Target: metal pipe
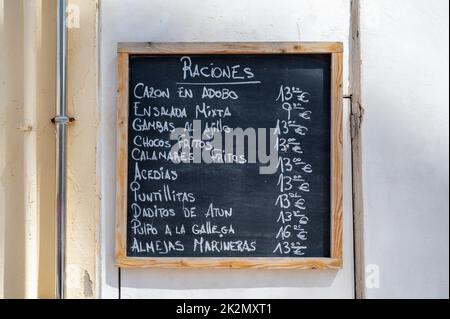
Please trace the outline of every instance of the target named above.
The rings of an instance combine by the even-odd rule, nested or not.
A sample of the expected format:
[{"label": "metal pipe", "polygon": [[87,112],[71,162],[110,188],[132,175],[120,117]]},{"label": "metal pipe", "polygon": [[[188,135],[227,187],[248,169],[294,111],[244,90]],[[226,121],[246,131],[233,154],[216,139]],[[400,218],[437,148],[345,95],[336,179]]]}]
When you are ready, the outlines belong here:
[{"label": "metal pipe", "polygon": [[65,251],[66,221],[66,146],[67,126],[69,122],[69,117],[67,116],[66,97],[66,70],[67,48],[67,30],[65,26],[66,0],[58,0],[57,13],[57,88],[56,115],[54,119],[56,126],[56,163],[57,167],[56,176],[57,180],[56,185],[56,201],[57,235],[56,270],[57,268],[56,279],[56,297],[60,299],[65,299]]}]

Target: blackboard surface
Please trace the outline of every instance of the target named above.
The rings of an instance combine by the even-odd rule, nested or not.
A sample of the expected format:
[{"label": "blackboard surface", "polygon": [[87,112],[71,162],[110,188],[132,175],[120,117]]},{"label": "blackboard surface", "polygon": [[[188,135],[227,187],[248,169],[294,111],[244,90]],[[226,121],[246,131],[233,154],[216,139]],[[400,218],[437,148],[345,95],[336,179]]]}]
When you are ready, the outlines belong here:
[{"label": "blackboard surface", "polygon": [[[330,257],[330,210],[331,60],[331,54],[309,54],[285,55],[172,55],[168,56],[130,55],[129,67],[127,234],[126,252],[128,257]],[[280,131],[278,143],[278,156],[282,158],[275,174],[260,174],[261,163],[174,163],[166,156],[177,141],[170,140],[170,132],[176,127],[190,127],[194,120],[201,120],[202,132],[206,127],[231,128],[276,128]],[[282,201],[288,197],[288,204]]]}]

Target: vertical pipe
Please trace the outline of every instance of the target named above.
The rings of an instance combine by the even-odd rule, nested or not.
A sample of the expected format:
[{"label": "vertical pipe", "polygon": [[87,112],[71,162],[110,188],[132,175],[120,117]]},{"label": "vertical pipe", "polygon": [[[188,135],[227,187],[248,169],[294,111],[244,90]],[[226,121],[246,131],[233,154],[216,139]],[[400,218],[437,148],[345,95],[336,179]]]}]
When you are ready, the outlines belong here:
[{"label": "vertical pipe", "polygon": [[57,136],[56,155],[57,170],[56,174],[57,182],[56,206],[57,220],[57,267],[56,294],[57,298],[64,299],[65,295],[65,241],[66,229],[65,225],[66,221],[66,137],[66,131],[69,120],[67,116],[66,101],[66,74],[67,40],[67,31],[65,24],[66,0],[58,0],[57,43],[57,114],[55,118]]}]

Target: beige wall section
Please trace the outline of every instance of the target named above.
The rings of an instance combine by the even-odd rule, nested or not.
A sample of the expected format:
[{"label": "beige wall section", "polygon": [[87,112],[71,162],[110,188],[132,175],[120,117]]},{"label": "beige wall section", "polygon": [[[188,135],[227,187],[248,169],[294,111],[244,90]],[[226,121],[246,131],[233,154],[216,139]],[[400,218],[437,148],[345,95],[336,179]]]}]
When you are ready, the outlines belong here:
[{"label": "beige wall section", "polygon": [[54,198],[55,190],[55,135],[54,126],[49,120],[54,116],[55,94],[55,81],[56,67],[54,62],[56,57],[56,31],[56,12],[54,8],[57,0],[40,0],[38,5],[36,13],[40,21],[40,28],[36,61],[36,71],[38,79],[36,83],[36,120],[38,125],[37,136],[36,160],[37,178],[37,199],[39,210],[38,218],[39,228],[39,235],[38,260],[39,264],[38,277],[38,298],[52,298],[55,294],[55,236],[55,202]]},{"label": "beige wall section", "polygon": [[[50,119],[55,115],[56,61],[56,24],[57,0],[0,0],[0,253],[0,298],[53,298],[55,294],[55,131]],[[98,239],[98,221],[99,201],[96,172],[97,143],[96,139],[98,122],[97,103],[97,0],[70,0],[72,10],[69,14],[75,28],[69,29],[68,66],[68,100],[69,114],[77,119],[70,125],[68,141],[68,191],[66,292],[69,298],[88,298],[97,296],[96,286]]]},{"label": "beige wall section", "polygon": [[[67,90],[69,115],[75,117],[76,121],[70,124],[68,143],[68,188],[67,247],[66,292],[68,298],[91,298],[96,296],[98,237],[99,203],[99,196],[96,170],[98,114],[97,107],[97,18],[98,0],[69,0],[70,8],[74,9],[68,13],[69,21],[72,16],[73,27],[68,30],[68,85]],[[79,27],[77,27],[77,10],[80,14]]]},{"label": "beige wall section", "polygon": [[0,242],[3,246],[3,254],[1,262],[3,269],[3,294],[4,298],[13,297],[20,297],[25,295],[25,279],[23,275],[25,271],[24,233],[24,201],[19,197],[23,193],[24,179],[24,160],[22,152],[16,152],[15,149],[23,149],[24,141],[23,133],[18,129],[23,123],[23,44],[23,9],[21,1],[7,0],[2,0],[3,13],[3,25],[0,44],[1,59],[0,70],[0,157],[0,209],[2,237]]},{"label": "beige wall section", "polygon": [[54,297],[55,269],[53,261],[55,253],[54,207],[55,181],[55,133],[50,120],[54,114],[55,106],[55,25],[56,19],[55,0],[0,0],[0,184],[0,297],[11,298],[19,298]]}]

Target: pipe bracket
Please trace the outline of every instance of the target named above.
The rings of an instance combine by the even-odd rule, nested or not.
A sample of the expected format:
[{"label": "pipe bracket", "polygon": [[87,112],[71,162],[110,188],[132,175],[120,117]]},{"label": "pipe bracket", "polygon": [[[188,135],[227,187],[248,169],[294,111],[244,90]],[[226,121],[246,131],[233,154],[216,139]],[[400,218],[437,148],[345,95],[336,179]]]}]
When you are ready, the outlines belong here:
[{"label": "pipe bracket", "polygon": [[74,117],[62,116],[56,116],[50,120],[52,121],[50,122],[58,124],[62,124],[66,125],[75,121],[75,119]]}]

